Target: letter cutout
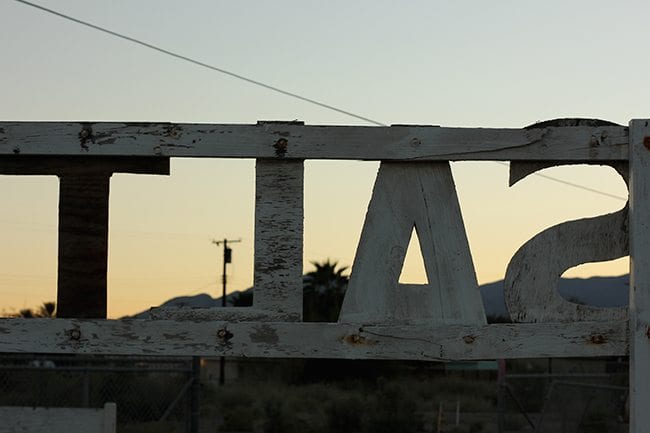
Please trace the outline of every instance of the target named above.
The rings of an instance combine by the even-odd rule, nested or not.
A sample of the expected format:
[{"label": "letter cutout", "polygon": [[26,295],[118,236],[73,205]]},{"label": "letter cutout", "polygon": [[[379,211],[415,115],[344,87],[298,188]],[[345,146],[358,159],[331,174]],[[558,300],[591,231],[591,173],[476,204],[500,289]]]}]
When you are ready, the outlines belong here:
[{"label": "letter cutout", "polygon": [[[403,324],[428,324],[439,323],[486,324],[485,315],[449,163],[445,162],[421,163],[382,162],[377,176],[339,320],[346,323]],[[413,227],[417,230],[429,284],[419,285],[398,283]]]},{"label": "letter cutout", "polygon": [[[558,293],[557,288],[562,274],[570,268],[585,263],[613,260],[629,255],[628,214],[628,203],[622,209],[615,213],[565,222],[546,229],[525,243],[515,254],[508,265],[504,282],[504,291],[506,304],[512,319],[517,322],[560,322],[626,320],[628,308],[602,308],[577,304],[566,300]],[[526,162],[520,163],[510,162],[510,186],[532,173],[548,167],[572,164],[565,162]],[[615,168],[629,186],[628,163],[613,163],[608,165]]]}]

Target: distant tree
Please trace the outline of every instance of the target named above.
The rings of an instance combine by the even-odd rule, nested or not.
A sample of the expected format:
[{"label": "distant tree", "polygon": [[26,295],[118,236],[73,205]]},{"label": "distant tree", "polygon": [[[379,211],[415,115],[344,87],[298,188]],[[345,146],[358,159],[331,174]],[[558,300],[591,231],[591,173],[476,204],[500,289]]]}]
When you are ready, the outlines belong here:
[{"label": "distant tree", "polygon": [[253,305],[253,290],[248,290],[239,292],[233,295],[231,298],[232,305],[236,307],[245,307]]},{"label": "distant tree", "polygon": [[303,283],[303,306],[304,320],[308,322],[336,322],[338,318],[349,279],[349,277],[343,273],[349,268],[345,267],[338,267],[338,262],[331,262],[329,259],[321,263],[315,261],[311,263],[316,268],[304,276]]},{"label": "distant tree", "polygon": [[[329,259],[323,262],[311,262],[315,269],[304,275],[303,280],[303,308],[304,320],[308,322],[336,322],[341,308],[349,277],[344,274],[348,267],[338,267],[338,262],[331,262]],[[235,294],[230,299],[231,304],[236,307],[253,306],[254,291],[249,289]]]},{"label": "distant tree", "polygon": [[56,317],[56,302],[45,302],[35,310],[29,309],[22,309],[14,316],[22,318],[52,318]]}]

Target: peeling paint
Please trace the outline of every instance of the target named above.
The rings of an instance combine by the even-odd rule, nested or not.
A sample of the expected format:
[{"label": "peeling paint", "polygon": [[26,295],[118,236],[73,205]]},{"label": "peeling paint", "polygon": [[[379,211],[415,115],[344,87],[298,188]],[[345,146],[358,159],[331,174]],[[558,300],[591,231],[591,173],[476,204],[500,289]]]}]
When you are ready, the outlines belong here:
[{"label": "peeling paint", "polygon": [[80,141],[80,146],[85,150],[89,150],[88,142],[95,143],[95,136],[93,135],[92,124],[90,123],[82,123],[82,128],[78,134],[78,137]]},{"label": "peeling paint", "polygon": [[250,335],[250,341],[254,343],[275,344],[279,341],[279,336],[278,338],[277,332],[274,328],[268,325],[260,325],[262,326],[255,327],[253,332]]},{"label": "peeling paint", "polygon": [[163,126],[163,133],[162,135],[166,137],[177,138],[181,137],[182,131],[183,131],[181,126],[174,124],[171,124]]}]

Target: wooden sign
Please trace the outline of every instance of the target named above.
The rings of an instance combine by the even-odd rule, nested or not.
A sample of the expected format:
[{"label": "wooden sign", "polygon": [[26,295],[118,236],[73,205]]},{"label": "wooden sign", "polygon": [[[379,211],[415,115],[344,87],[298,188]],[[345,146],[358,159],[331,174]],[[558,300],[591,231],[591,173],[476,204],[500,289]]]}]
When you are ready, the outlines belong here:
[{"label": "wooden sign", "polygon": [[[311,357],[365,359],[460,360],[532,357],[630,356],[631,432],[641,432],[650,422],[650,412],[639,407],[650,400],[650,254],[650,120],[632,120],[627,128],[600,121],[548,121],[525,129],[449,128],[426,126],[361,127],[353,126],[305,126],[298,122],[261,122],[256,125],[170,124],[148,123],[0,122],[0,175],[54,174],[60,176],[58,294],[60,319],[0,319],[0,348],[1,352],[274,357]],[[169,175],[169,157],[256,158],[254,306],[238,308],[159,308],[152,311],[152,320],[105,320],[109,178],[115,172]],[[614,167],[629,185],[630,204],[612,214],[566,222],[540,232],[521,247],[507,267],[504,293],[513,324],[487,324],[449,163],[456,160],[510,160],[511,184],[544,167],[571,164],[605,164]],[[302,323],[303,167],[304,159],[348,159],[381,161],[342,310],[337,323]],[[557,293],[558,280],[565,270],[583,263],[616,259],[629,254],[631,258],[630,308],[603,309],[571,303]],[[406,285],[397,282],[413,229],[420,239],[428,284]]]},{"label": "wooden sign", "polygon": [[[0,319],[0,351],[13,352],[298,357],[459,360],[551,356],[599,356],[626,355],[635,344],[650,352],[644,330],[629,336],[628,323],[646,324],[647,296],[643,275],[635,274],[644,246],[647,182],[643,175],[648,147],[645,121],[632,121],[630,129],[608,123],[546,123],[523,129],[447,128],[428,126],[357,127],[353,126],[306,126],[298,122],[261,122],[256,125],[207,125],[201,124],[0,122],[0,174],[55,174],[60,177],[58,302],[61,319]],[[159,308],[152,310],[152,320],[105,320],[109,177],[116,171],[168,175],[170,157],[256,157],[254,306],[241,308]],[[507,269],[505,295],[513,324],[487,324],[449,163],[453,160],[510,160],[512,183],[543,167],[573,163],[612,164],[626,180],[630,177],[631,205],[614,214],[563,223],[536,235],[516,253]],[[308,158],[381,160],[380,166],[338,323],[302,323],[303,161]],[[557,283],[564,270],[585,262],[608,260],[627,255],[632,254],[631,314],[625,309],[599,309],[570,303],[557,294]],[[428,283],[417,286],[397,283],[412,230],[420,239]],[[636,374],[649,375],[643,368]]]}]

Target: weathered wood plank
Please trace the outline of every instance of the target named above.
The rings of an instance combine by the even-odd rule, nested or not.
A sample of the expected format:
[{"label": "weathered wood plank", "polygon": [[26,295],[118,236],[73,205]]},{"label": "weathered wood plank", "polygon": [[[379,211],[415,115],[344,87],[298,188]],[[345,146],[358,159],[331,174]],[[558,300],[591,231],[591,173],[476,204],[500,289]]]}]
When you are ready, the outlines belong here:
[{"label": "weathered wood plank", "polygon": [[362,126],[305,126],[297,124],[263,123],[256,125],[146,123],[59,122],[0,122],[0,155],[87,155],[262,158],[384,160],[567,160],[579,161],[600,160],[608,161],[628,159],[628,129],[620,126],[586,126],[521,129],[461,128],[417,126],[368,127]]},{"label": "weathered wood plank", "polygon": [[170,171],[169,158],[155,157],[137,157],[111,156],[99,158],[84,156],[69,157],[61,156],[14,156],[5,155],[0,158],[0,175],[85,175],[90,174],[105,173],[109,174],[118,173],[146,174],[169,175]]},{"label": "weathered wood plank", "polygon": [[[515,254],[508,265],[504,282],[504,292],[506,303],[512,319],[519,322],[553,322],[594,321],[626,320],[628,308],[602,308],[574,303],[563,298],[557,291],[561,276],[566,270],[584,263],[612,260],[628,255],[629,248],[628,223],[628,209],[626,205],[621,211],[605,215],[565,222],[549,228],[538,234],[522,246]],[[510,186],[526,176],[543,168],[563,164],[556,163],[511,163]],[[613,165],[626,182],[628,181],[627,164]]]},{"label": "weathered wood plank", "polygon": [[255,247],[254,266],[254,284],[253,303],[255,308],[284,316],[290,315],[295,320],[302,320],[303,226],[304,214],[303,197],[304,193],[303,182],[304,170],[303,161],[257,159],[256,165]]},{"label": "weathered wood plank", "polygon": [[442,360],[465,360],[534,357],[567,357],[622,356],[627,354],[627,322],[597,322],[521,324],[415,326],[375,326],[328,323],[183,322],[160,320],[136,320],[102,321],[67,319],[0,319],[0,352],[105,354],[128,355],[286,357],[365,359]]},{"label": "weathered wood plank", "polygon": [[105,318],[107,311],[107,277],[109,194],[110,173],[73,176],[60,176],[58,264],[57,309],[57,316],[65,318]]},{"label": "weathered wood plank", "polygon": [[223,307],[201,308],[179,307],[153,307],[148,312],[148,317],[152,319],[184,321],[247,321],[270,322],[295,321],[297,319],[296,312],[282,312],[263,310],[252,307]]},{"label": "weathered wood plank", "polygon": [[650,412],[647,407],[650,402],[650,234],[650,120],[631,120],[630,126],[630,268],[629,322],[630,326],[630,432],[637,433],[646,432],[650,423]]},{"label": "weathered wood plank", "polygon": [[[396,324],[441,323],[485,324],[486,320],[450,167],[446,162],[414,164],[398,162],[382,162],[373,191],[339,320],[344,323]],[[415,227],[418,235],[428,281],[426,285],[398,284],[412,231]]]},{"label": "weathered wood plank", "polygon": [[106,403],[103,409],[77,408],[16,407],[12,406],[0,406],[0,433],[21,433],[25,432],[36,433],[114,433],[116,429],[116,403]]}]

